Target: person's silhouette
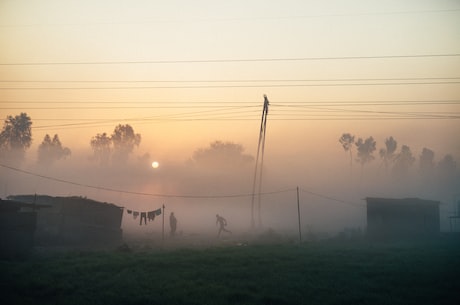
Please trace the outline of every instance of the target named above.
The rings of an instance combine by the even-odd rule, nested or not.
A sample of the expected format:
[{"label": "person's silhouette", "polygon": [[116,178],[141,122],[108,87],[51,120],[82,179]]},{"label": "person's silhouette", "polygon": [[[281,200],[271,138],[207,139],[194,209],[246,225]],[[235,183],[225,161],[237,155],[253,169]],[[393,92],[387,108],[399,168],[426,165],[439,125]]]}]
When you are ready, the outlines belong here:
[{"label": "person's silhouette", "polygon": [[177,220],[173,212],[171,212],[170,217],[170,223],[171,233],[170,231],[171,236],[174,236],[176,231],[177,225]]},{"label": "person's silhouette", "polygon": [[217,236],[219,237],[222,231],[227,232],[231,234],[231,231],[230,231],[226,229],[225,230],[225,226],[227,226],[227,222],[226,219],[221,216],[220,217],[217,213],[216,218],[216,225],[220,224],[219,225],[219,229],[218,234]]}]

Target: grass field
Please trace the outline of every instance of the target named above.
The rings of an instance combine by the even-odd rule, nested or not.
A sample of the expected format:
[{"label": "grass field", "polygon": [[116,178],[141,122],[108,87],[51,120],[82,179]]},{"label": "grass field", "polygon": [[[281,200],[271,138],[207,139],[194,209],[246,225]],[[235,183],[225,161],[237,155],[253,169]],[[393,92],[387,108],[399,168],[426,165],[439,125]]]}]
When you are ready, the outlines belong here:
[{"label": "grass field", "polygon": [[244,246],[217,244],[203,248],[157,249],[129,251],[68,251],[49,254],[37,253],[26,259],[0,261],[1,279],[1,304],[171,304],[406,304],[460,304],[460,241],[437,240],[427,243],[376,243],[361,241],[322,241],[298,244],[287,243],[250,245]]}]

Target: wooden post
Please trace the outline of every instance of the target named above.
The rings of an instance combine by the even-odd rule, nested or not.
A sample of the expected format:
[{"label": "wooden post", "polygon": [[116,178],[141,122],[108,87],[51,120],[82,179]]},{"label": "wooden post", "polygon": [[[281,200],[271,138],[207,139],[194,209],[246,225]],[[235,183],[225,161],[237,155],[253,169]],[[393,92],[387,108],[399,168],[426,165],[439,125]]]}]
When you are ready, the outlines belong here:
[{"label": "wooden post", "polygon": [[164,216],[165,210],[165,206],[163,203],[162,210],[163,208],[162,215],[162,240],[164,243]]},{"label": "wooden post", "polygon": [[301,230],[301,225],[300,210],[300,206],[299,191],[299,187],[297,187],[297,199],[298,215],[298,221],[299,235],[299,239],[300,243],[302,241]]}]

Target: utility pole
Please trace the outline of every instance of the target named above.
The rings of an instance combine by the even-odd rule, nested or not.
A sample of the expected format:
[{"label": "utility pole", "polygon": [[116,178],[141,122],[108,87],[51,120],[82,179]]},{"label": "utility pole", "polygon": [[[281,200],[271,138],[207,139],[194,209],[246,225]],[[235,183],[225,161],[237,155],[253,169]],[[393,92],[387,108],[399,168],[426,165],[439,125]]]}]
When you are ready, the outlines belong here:
[{"label": "utility pole", "polygon": [[165,212],[165,206],[163,203],[162,208],[162,243],[164,243],[164,222],[165,214],[164,216]]},{"label": "utility pole", "polygon": [[264,101],[261,122],[259,136],[255,168],[254,173],[253,188],[252,192],[251,211],[251,226],[253,230],[255,227],[254,206],[256,187],[258,187],[258,224],[260,229],[262,224],[261,215],[261,199],[262,181],[263,171],[264,151],[265,145],[266,127],[268,111],[269,102],[267,97],[268,96],[264,95]]},{"label": "utility pole", "polygon": [[297,187],[297,199],[298,215],[298,219],[299,235],[299,242],[302,242],[301,227],[300,209],[300,204],[299,191],[299,187]]}]

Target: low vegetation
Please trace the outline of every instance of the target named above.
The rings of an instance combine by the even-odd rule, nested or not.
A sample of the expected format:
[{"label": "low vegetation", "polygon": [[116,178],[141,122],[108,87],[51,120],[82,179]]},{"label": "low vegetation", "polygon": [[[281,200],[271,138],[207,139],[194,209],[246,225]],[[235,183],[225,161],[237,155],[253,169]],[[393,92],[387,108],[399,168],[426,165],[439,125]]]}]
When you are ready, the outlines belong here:
[{"label": "low vegetation", "polygon": [[0,261],[1,277],[0,286],[3,304],[223,304],[438,304],[458,304],[460,287],[460,242],[450,240],[439,240],[427,243],[375,243],[360,241],[321,241],[301,244],[217,245],[199,249],[151,249],[133,250],[127,246],[111,251],[70,251],[54,253],[36,253],[26,259]]}]

